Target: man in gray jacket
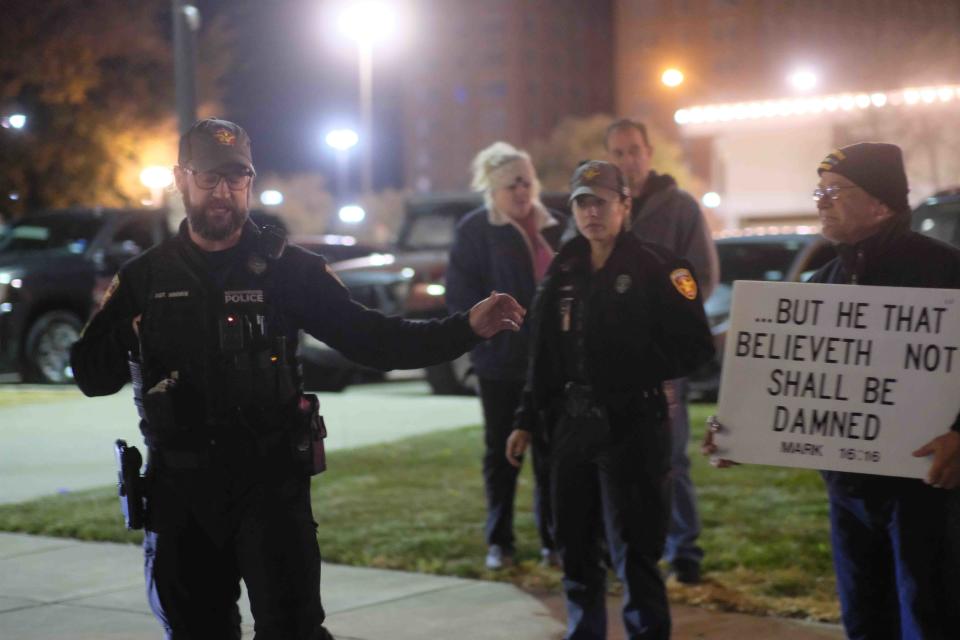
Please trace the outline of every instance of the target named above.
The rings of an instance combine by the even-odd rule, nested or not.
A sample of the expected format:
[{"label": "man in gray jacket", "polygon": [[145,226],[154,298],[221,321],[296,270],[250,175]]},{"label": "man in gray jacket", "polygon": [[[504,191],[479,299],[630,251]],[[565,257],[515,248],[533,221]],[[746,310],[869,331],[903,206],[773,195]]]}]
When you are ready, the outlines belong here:
[{"label": "man in gray jacket", "polygon": [[[719,279],[719,266],[716,249],[706,222],[697,202],[691,195],[680,189],[672,176],[655,172],[651,166],[653,150],[644,124],[626,118],[611,123],[606,132],[605,147],[613,163],[617,165],[629,180],[632,197],[630,228],[639,238],[660,244],[692,263],[704,300],[709,298]],[[665,554],[673,575],[681,582],[692,584],[700,582],[700,568],[703,552],[696,542],[700,532],[700,523],[693,484],[689,474],[690,462],[686,452],[689,436],[689,421],[686,403],[688,386],[686,377],[668,381],[664,384],[672,427],[673,507]]]}]

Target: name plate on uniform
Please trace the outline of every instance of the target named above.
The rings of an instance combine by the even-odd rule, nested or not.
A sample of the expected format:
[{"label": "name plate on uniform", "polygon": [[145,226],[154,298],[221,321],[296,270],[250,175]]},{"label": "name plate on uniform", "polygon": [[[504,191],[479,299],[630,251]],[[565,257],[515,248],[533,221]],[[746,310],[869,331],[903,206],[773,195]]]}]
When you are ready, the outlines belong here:
[{"label": "name plate on uniform", "polygon": [[929,470],[930,458],[912,458],[911,453],[935,437],[946,433],[960,412],[960,294],[959,290],[739,281],[734,283],[730,323],[726,339],[717,417],[725,428],[717,436],[718,456],[739,462],[922,478]]}]

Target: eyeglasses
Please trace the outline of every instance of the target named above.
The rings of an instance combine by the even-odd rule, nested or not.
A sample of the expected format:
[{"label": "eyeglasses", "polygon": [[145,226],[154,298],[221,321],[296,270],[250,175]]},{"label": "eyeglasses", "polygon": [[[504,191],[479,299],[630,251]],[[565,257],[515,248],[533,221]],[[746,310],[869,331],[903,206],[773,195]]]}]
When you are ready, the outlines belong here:
[{"label": "eyeglasses", "polygon": [[831,200],[838,200],[840,196],[840,191],[844,189],[854,189],[858,187],[854,186],[844,186],[832,185],[822,188],[817,188],[813,190],[812,195],[814,201],[818,202],[824,198],[828,198]]},{"label": "eyeglasses", "polygon": [[216,189],[221,180],[225,180],[230,191],[241,191],[248,187],[254,174],[248,171],[228,173],[224,174],[212,171],[197,171],[193,169],[187,168],[186,171],[193,175],[196,186],[200,189],[205,190],[212,190]]}]

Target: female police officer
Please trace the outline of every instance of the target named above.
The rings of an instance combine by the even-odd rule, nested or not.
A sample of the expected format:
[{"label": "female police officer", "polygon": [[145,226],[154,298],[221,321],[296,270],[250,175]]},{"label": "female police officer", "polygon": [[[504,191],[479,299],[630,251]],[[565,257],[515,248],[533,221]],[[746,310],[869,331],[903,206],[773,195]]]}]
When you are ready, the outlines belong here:
[{"label": "female police officer", "polygon": [[666,250],[622,231],[629,206],[629,189],[620,170],[607,162],[591,161],[579,165],[571,181],[571,201],[580,236],[566,244],[555,259],[533,305],[530,364],[524,396],[507,447],[507,457],[517,466],[535,430],[547,440],[555,542],[562,561],[568,614],[568,640],[606,638],[605,572],[601,565],[597,536],[601,514],[615,568],[624,585],[623,619],[629,638],[668,639],[671,625],[664,583],[656,565],[663,551],[669,514],[670,434],[661,382],[687,374],[712,356],[713,348],[697,285],[688,263]]}]

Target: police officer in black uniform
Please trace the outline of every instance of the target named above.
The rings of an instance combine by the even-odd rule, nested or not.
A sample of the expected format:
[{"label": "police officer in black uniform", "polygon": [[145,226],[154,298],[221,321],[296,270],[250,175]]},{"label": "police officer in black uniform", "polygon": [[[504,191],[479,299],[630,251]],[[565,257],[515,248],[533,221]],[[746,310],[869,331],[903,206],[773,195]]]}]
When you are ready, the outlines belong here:
[{"label": "police officer in black uniform", "polygon": [[568,640],[606,638],[605,571],[600,562],[598,533],[602,516],[614,567],[624,586],[623,618],[629,639],[669,639],[671,626],[664,582],[656,565],[663,551],[670,512],[670,433],[662,381],[686,375],[712,356],[713,346],[696,281],[689,263],[663,248],[623,231],[623,222],[630,208],[630,194],[622,172],[609,162],[591,161],[579,165],[571,181],[571,203],[580,235],[564,245],[550,269],[533,305],[530,366],[524,397],[507,448],[507,456],[516,465],[534,434],[547,442],[555,540],[562,562],[568,614]]},{"label": "police officer in black uniform", "polygon": [[322,469],[315,402],[303,394],[296,356],[298,330],[303,329],[358,362],[382,369],[419,367],[452,359],[503,328],[517,330],[524,312],[511,297],[496,293],[465,313],[423,324],[385,316],[355,303],[319,256],[286,244],[282,237],[260,230],[247,218],[254,171],[248,136],[240,126],[222,119],[199,120],[181,139],[175,176],[187,213],[177,235],[123,266],[102,305],[72,350],[72,366],[79,386],[87,396],[113,394],[132,378],[148,452],[145,569],[150,604],[170,639],[240,638],[239,581],[245,580],[258,639],[328,639],[319,592],[320,558],[310,500],[310,475]]}]

